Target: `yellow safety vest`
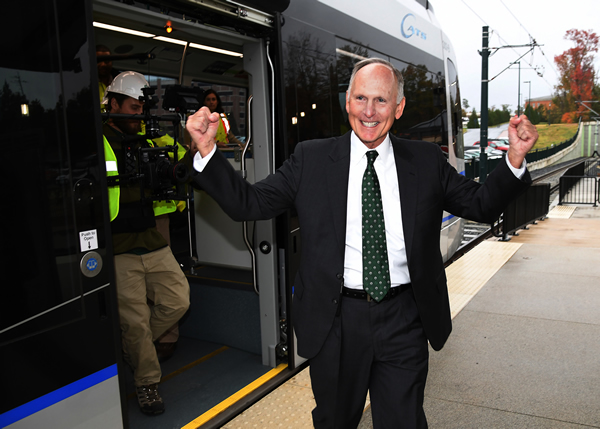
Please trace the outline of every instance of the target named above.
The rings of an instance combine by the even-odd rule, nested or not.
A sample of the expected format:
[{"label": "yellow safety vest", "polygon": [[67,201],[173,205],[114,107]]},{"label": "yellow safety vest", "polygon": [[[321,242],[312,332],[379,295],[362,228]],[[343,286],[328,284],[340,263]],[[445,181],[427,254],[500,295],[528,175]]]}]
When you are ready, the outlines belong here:
[{"label": "yellow safety vest", "polygon": [[[117,160],[113,150],[106,138],[103,136],[105,155],[107,177],[118,175]],[[118,215],[119,211],[120,189],[118,185],[108,187],[109,207],[110,219],[111,223]]]},{"label": "yellow safety vest", "polygon": [[228,132],[229,134],[230,127],[229,122],[225,114],[221,113],[220,116],[220,121],[216,136],[215,135],[215,139],[217,142],[224,143],[229,143]]},{"label": "yellow safety vest", "polygon": [[[156,217],[157,216],[174,212],[178,209],[181,211],[185,210],[186,205],[185,201],[181,200],[182,201],[167,200],[169,201],[155,201],[153,204],[153,209]],[[160,147],[172,146],[174,142],[173,138],[167,134],[163,136],[152,140],[153,143]],[[178,155],[178,159],[182,159],[187,152],[185,148],[178,143],[177,147]],[[141,132],[145,133],[144,131]]]},{"label": "yellow safety vest", "polygon": [[105,112],[106,110],[106,105],[101,103],[103,101],[106,91],[107,87],[103,82],[99,82],[99,89],[100,107],[101,112]]},{"label": "yellow safety vest", "polygon": [[[179,201],[170,200],[166,201],[153,201],[153,209],[155,216],[171,213],[178,209],[182,212],[186,206],[185,201]],[[103,135],[105,154],[107,177],[112,176],[118,176],[118,171],[117,160],[113,150],[106,138]],[[119,211],[120,187],[118,185],[108,187],[110,219],[111,223],[118,215]],[[149,142],[152,146],[155,142],[159,146],[173,145],[173,140],[170,136],[166,135]],[[185,148],[178,144],[178,157],[181,159],[186,152]]]}]

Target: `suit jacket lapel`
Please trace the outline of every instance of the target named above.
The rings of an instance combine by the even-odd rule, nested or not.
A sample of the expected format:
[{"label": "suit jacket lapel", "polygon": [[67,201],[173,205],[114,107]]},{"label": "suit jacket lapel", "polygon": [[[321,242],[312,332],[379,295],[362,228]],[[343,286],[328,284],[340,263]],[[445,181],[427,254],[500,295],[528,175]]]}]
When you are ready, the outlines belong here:
[{"label": "suit jacket lapel", "polygon": [[404,143],[391,134],[392,145],[394,152],[396,166],[398,177],[403,227],[407,258],[410,265],[411,260],[411,253],[416,217],[417,201],[418,179],[417,167],[412,164],[412,155]]},{"label": "suit jacket lapel", "polygon": [[346,228],[348,182],[350,163],[350,132],[333,141],[331,150],[329,154],[330,163],[327,167],[327,183],[329,199],[337,243],[340,250],[343,256],[345,250]]}]

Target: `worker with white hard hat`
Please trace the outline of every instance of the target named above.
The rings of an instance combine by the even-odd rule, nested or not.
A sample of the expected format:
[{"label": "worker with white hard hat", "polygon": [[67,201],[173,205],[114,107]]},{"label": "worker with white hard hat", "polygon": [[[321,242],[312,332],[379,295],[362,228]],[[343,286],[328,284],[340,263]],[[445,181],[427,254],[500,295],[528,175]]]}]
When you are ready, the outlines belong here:
[{"label": "worker with white hard hat", "polygon": [[[164,410],[164,403],[156,388],[162,375],[154,342],[158,339],[182,317],[189,307],[189,284],[165,239],[156,228],[155,214],[152,201],[148,199],[141,200],[140,180],[128,180],[110,181],[115,175],[133,177],[138,173],[138,148],[152,143],[141,138],[133,139],[141,130],[141,119],[135,119],[111,116],[115,114],[138,115],[143,114],[144,96],[142,89],[149,86],[144,76],[136,72],[129,71],[119,74],[107,88],[103,102],[110,117],[103,125],[104,142],[109,186],[109,201],[115,263],[116,283],[124,356],[133,369],[138,402],[142,411],[147,414],[161,414]],[[149,297],[155,303],[151,309],[147,302]]]}]

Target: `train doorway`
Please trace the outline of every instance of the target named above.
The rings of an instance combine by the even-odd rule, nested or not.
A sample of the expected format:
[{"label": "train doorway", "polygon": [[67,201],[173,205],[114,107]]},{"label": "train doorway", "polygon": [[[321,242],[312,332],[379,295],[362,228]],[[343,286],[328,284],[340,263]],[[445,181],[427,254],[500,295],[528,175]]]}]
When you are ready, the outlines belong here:
[{"label": "train doorway", "polygon": [[[180,323],[177,347],[172,357],[161,364],[163,376],[159,389],[167,412],[150,420],[139,411],[130,373],[124,370],[129,427],[183,427],[194,420],[196,425],[209,419],[213,408],[260,377],[278,373],[287,365],[287,356],[282,352],[281,307],[280,262],[275,219],[245,224],[233,222],[206,193],[194,189],[185,209],[171,214],[169,231],[172,250],[183,267],[190,283],[191,307]],[[170,85],[197,88],[203,93],[214,92],[220,100],[225,121],[229,127],[228,140],[219,148],[233,166],[252,183],[266,177],[274,168],[272,105],[273,47],[260,35],[272,31],[268,25],[247,24],[256,31],[239,32],[202,24],[181,15],[179,19],[161,14],[160,9],[142,8],[112,1],[94,0],[93,5],[95,43],[110,49],[114,72],[132,70],[143,74],[156,89],[158,108],[152,113],[158,117],[170,113],[160,107],[165,88]],[[187,113],[183,112],[180,125],[160,122],[165,132],[179,135],[185,145],[186,138],[183,128]],[[164,31],[167,24],[174,30],[168,34]]]}]

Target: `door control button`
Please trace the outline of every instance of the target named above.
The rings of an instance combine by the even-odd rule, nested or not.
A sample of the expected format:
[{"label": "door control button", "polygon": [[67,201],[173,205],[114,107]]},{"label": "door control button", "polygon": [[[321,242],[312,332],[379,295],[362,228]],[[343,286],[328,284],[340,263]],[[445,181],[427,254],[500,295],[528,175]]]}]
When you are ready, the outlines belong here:
[{"label": "door control button", "polygon": [[102,258],[100,254],[94,251],[92,251],[85,254],[81,260],[80,265],[81,270],[85,277],[94,277],[101,271],[103,263],[102,262]]}]

